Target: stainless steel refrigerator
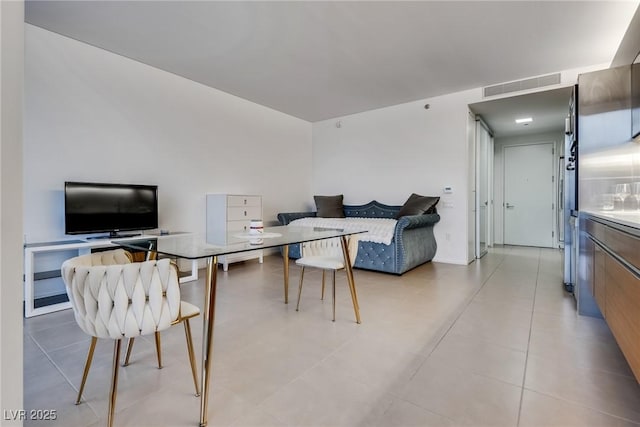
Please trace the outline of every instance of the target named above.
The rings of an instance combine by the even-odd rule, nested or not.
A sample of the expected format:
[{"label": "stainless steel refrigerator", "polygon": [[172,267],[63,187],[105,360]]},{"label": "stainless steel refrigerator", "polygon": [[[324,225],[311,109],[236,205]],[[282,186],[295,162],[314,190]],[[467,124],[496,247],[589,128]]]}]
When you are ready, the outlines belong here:
[{"label": "stainless steel refrigerator", "polygon": [[569,103],[569,109],[565,127],[565,135],[564,154],[561,165],[564,170],[561,190],[562,195],[560,199],[563,216],[562,221],[563,226],[564,258],[563,280],[565,288],[568,292],[573,292],[577,277],[577,228],[578,200],[577,183],[578,163],[577,159],[578,153],[578,86],[575,84]]}]

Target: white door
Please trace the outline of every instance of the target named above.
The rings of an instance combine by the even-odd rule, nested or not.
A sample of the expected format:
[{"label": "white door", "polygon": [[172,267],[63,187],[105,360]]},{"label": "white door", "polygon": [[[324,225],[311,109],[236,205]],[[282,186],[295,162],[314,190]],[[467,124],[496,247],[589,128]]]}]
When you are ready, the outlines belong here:
[{"label": "white door", "polygon": [[505,146],[504,152],[504,244],[544,247],[552,247],[554,224],[553,176],[554,164],[553,144],[549,143],[514,146]]}]

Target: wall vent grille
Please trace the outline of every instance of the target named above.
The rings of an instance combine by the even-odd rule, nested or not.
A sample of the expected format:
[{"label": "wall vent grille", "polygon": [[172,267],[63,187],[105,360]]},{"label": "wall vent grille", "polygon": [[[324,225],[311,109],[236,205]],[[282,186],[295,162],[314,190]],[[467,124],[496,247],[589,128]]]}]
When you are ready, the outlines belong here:
[{"label": "wall vent grille", "polygon": [[528,90],[546,86],[560,84],[561,80],[561,73],[555,73],[537,77],[490,86],[483,88],[483,97],[490,97],[508,93]]}]

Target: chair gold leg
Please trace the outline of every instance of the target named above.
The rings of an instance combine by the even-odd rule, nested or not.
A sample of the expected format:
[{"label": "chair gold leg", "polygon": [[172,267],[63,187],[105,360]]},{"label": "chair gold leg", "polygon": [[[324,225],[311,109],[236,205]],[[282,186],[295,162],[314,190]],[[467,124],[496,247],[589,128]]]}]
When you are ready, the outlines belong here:
[{"label": "chair gold leg", "polygon": [[332,297],[333,315],[333,319],[332,319],[335,323],[336,303],[336,270],[333,270],[332,279],[332,284],[333,292]]},{"label": "chair gold leg", "polygon": [[303,285],[303,280],[305,268],[303,265],[301,272],[299,287],[298,299],[297,300],[296,311],[299,311],[299,307],[301,296],[302,289]]},{"label": "chair gold leg", "polygon": [[97,341],[97,337],[92,337],[87,357],[85,364],[83,375],[81,383],[75,404],[77,405],[80,404],[81,398],[90,368],[92,361],[95,348]]},{"label": "chair gold leg", "polygon": [[325,286],[325,271],[323,268],[322,273],[322,281],[321,300],[324,300]]},{"label": "chair gold leg", "polygon": [[162,369],[162,362],[161,347],[161,343],[160,332],[155,332],[155,340],[156,350],[158,365],[158,369]]},{"label": "chair gold leg", "polygon": [[184,323],[185,332],[187,344],[188,353],[191,367],[194,384],[196,392],[195,396],[197,397],[200,396],[200,391],[197,378],[197,372],[195,356],[193,348],[193,344],[191,330],[190,326],[189,319],[184,319],[183,323]]},{"label": "chair gold leg", "polygon": [[356,319],[356,321],[359,325],[361,322],[359,308],[359,306],[353,273],[351,266],[350,257],[348,250],[348,246],[347,241],[345,236],[341,236],[341,243],[343,255],[345,263],[345,269],[346,273],[353,305]]},{"label": "chair gold leg", "polygon": [[284,289],[284,300],[285,304],[288,304],[288,296],[289,274],[289,246],[284,244],[283,249],[283,267]]},{"label": "chair gold leg", "polygon": [[125,356],[125,359],[122,365],[124,367],[128,366],[134,343],[134,338],[129,338],[128,341],[127,348]]},{"label": "chair gold leg", "polygon": [[112,378],[110,394],[109,407],[107,422],[107,427],[112,427],[113,423],[117,394],[118,372],[120,355],[121,343],[121,339],[119,339],[114,341],[114,354],[113,359]]}]

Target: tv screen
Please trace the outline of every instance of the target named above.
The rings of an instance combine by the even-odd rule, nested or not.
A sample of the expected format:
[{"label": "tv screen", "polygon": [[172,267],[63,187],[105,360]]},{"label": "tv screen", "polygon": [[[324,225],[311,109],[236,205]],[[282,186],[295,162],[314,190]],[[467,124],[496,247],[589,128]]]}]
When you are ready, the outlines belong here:
[{"label": "tv screen", "polygon": [[109,232],[111,237],[116,237],[119,231],[145,230],[158,228],[158,209],[157,186],[153,185],[144,185],[101,183],[73,182],[65,182],[65,234],[84,234]]}]

